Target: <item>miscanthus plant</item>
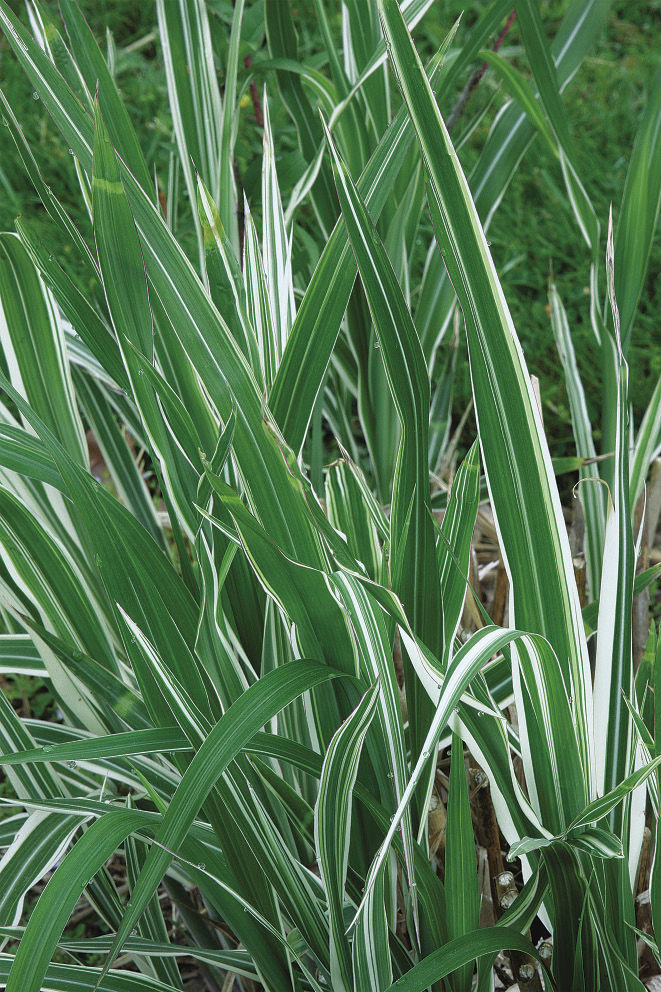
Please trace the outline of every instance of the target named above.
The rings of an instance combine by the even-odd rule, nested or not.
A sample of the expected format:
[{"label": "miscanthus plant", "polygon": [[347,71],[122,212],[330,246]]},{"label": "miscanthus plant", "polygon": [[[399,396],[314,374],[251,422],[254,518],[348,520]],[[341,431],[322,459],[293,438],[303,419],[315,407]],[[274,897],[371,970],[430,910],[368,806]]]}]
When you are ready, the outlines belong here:
[{"label": "miscanthus plant", "polygon": [[[208,11],[203,0],[158,0],[156,7],[176,149],[158,190],[106,61],[73,0],[59,0],[63,25],[32,2],[23,21],[0,0],[0,25],[34,92],[67,142],[83,208],[75,224],[3,97],[4,143],[14,142],[44,211],[0,236],[0,506],[2,670],[49,679],[62,722],[23,720],[0,694],[0,752],[14,795],[0,827],[1,978],[9,992],[90,988],[129,992],[184,989],[179,959],[195,960],[209,988],[357,992],[490,989],[503,952],[521,988],[639,989],[634,903],[644,826],[658,823],[661,720],[653,688],[660,657],[653,628],[636,678],[632,654],[632,602],[660,570],[639,567],[645,544],[644,490],[661,432],[661,384],[640,426],[630,421],[626,358],[656,222],[661,184],[661,79],[657,76],[641,121],[623,196],[605,238],[581,181],[561,95],[602,26],[609,6],[604,0],[572,0],[550,48],[536,2],[514,3],[532,80],[492,49],[513,1],[487,3],[460,47],[452,29],[439,52],[423,67],[410,34],[430,3],[365,0],[343,3],[341,39],[323,1],[316,4],[324,72],[300,63],[290,3],[266,0],[261,220],[242,201],[232,164],[243,94],[237,82],[242,28],[252,8],[236,0],[220,85]],[[534,142],[557,158],[585,245],[595,352],[601,364],[604,415],[597,452],[563,304],[551,286],[550,311],[572,412],[585,540],[571,549],[538,403],[484,233],[521,159]],[[510,94],[470,175],[465,176],[455,150],[474,125],[465,114],[455,140],[444,123],[471,68],[486,58]],[[477,517],[489,506],[509,587],[508,617],[495,623],[471,591],[471,541]],[[495,839],[489,871],[506,862],[516,873],[494,880],[493,926],[483,926],[466,763],[469,754]],[[456,471],[450,413],[457,335],[464,335],[479,435]],[[305,170],[284,203],[268,109],[279,99],[295,125]],[[67,921],[82,904],[103,936],[67,936]],[[649,884],[652,926],[661,926],[661,871],[655,859]],[[92,432],[111,478],[102,485],[91,473],[86,431]],[[22,909],[28,891],[53,872],[29,914]],[[587,577],[579,594],[574,563],[584,551]],[[185,252],[177,237],[180,223],[194,232]],[[445,814],[444,845],[432,836]],[[657,955],[653,930],[643,938]]]}]

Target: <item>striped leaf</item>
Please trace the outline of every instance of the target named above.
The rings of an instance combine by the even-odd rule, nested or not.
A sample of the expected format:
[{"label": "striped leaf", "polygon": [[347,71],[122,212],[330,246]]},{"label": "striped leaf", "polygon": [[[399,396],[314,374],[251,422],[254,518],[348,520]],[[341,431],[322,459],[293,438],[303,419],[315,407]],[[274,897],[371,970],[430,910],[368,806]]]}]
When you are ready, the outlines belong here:
[{"label": "striped leaf", "polygon": [[[271,409],[290,446],[296,450],[301,447],[318,393],[321,388],[355,279],[354,265],[344,224],[337,222],[328,240],[297,314],[286,350],[269,398]],[[357,184],[357,190],[375,223],[387,200],[388,191],[405,161],[412,132],[408,118],[402,107],[395,117],[364,170]],[[439,77],[445,54],[453,36],[451,32],[429,67],[430,77],[434,83]]]},{"label": "striped leaf", "polygon": [[0,341],[12,383],[25,397],[33,408],[53,430],[75,460],[82,465],[87,465],[87,451],[81,420],[76,404],[69,366],[66,359],[63,329],[55,301],[41,281],[20,241],[9,233],[0,236]]},{"label": "striped leaf", "polygon": [[[624,698],[631,698],[633,685],[632,640],[632,602],[634,569],[634,549],[629,500],[628,415],[628,369],[621,350],[620,321],[614,287],[614,266],[612,216],[609,221],[608,241],[606,259],[607,279],[615,336],[610,339],[611,358],[615,366],[617,423],[615,455],[615,487],[609,507],[604,546],[604,562],[600,597],[594,691],[596,769],[598,793],[612,790],[631,772],[632,750],[632,727]],[[617,833],[619,818],[613,817],[611,823]],[[608,721],[603,720],[603,712],[610,714]]]},{"label": "striped leaf", "polygon": [[[474,841],[462,738],[453,733],[452,743],[446,831],[445,864],[445,888],[449,935],[451,939],[460,937],[475,930],[479,923],[480,903],[475,860]],[[470,990],[472,986],[473,966],[471,962],[451,975],[450,980],[454,992]]]},{"label": "striped leaf", "polygon": [[547,444],[525,361],[466,180],[416,52],[394,0],[379,0],[383,27],[396,75],[417,133],[428,174],[428,198],[435,231],[449,276],[461,302],[466,329],[476,414],[487,481],[510,584],[511,619],[519,626],[546,636],[560,660],[581,735],[582,761],[590,769],[591,725],[589,667],[569,546]]},{"label": "striped leaf", "polygon": [[[301,693],[338,674],[319,665],[301,661],[274,672],[247,691],[218,723],[196,755],[169,807],[157,836],[161,846],[152,848],[137,883],[112,949],[109,961],[113,959],[136,922],[171,860],[170,850],[177,847],[214,783],[247,739],[284,706]],[[35,908],[14,960],[7,983],[8,992],[39,992],[53,951],[82,888],[128,834],[142,826],[142,813],[118,810],[95,821],[73,849],[63,868],[54,875]]]},{"label": "striped leaf", "polygon": [[615,292],[620,311],[622,343],[625,356],[631,339],[636,312],[648,265],[652,243],[661,205],[661,156],[659,134],[661,126],[661,67],[651,82],[648,100],[635,139],[620,207],[614,250],[616,261]]},{"label": "striped leaf", "polygon": [[358,706],[337,731],[330,743],[324,758],[315,810],[315,841],[321,877],[325,890],[329,909],[330,963],[333,988],[341,992],[350,992],[352,969],[350,948],[345,933],[344,914],[345,888],[351,827],[352,795],[364,741],[375,712],[380,687],[377,681],[365,694]]},{"label": "striped leaf", "polygon": [[585,507],[586,527],[585,553],[588,587],[591,598],[597,597],[602,571],[602,561],[605,520],[603,495],[595,482],[598,478],[598,465],[591,460],[597,456],[582,381],[578,369],[571,334],[564,307],[555,286],[551,283],[549,289],[549,300],[551,312],[551,323],[560,360],[562,364],[570,407],[573,434],[578,457],[589,460],[580,467],[579,475],[582,485],[579,495]]}]

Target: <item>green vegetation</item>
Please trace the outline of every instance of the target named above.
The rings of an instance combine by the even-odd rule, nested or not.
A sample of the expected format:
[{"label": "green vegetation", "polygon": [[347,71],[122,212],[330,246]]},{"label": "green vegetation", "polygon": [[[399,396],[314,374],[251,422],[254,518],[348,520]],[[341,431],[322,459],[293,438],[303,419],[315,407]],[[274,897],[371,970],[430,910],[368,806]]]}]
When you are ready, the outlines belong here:
[{"label": "green vegetation", "polygon": [[160,0],[154,5],[33,5],[28,18],[0,0],[4,196],[0,243],[0,762],[4,771],[0,827],[0,979],[10,992],[88,988],[136,992],[193,988],[315,992],[482,992],[498,979],[527,988],[634,990],[659,969],[661,717],[654,690],[661,672],[661,639],[650,604],[661,570],[653,543],[661,504],[661,357],[656,353],[661,185],[661,70],[650,53],[655,5],[497,0],[466,9],[416,0],[347,0],[341,11],[323,2]]},{"label": "green vegetation", "polygon": [[[489,237],[498,271],[532,372],[539,377],[553,454],[568,456],[573,452],[569,414],[548,320],[546,286],[551,266],[567,310],[580,363],[587,368],[594,360],[593,337],[586,314],[585,252],[563,189],[561,173],[552,156],[543,153],[524,157],[490,228]],[[646,3],[610,2],[603,28],[564,95],[567,115],[576,134],[581,175],[600,219],[607,216],[610,203],[619,204],[638,121],[649,96],[657,62],[661,2]],[[84,0],[79,4],[99,43],[104,47],[108,28],[116,48],[115,74],[146,159],[159,173],[161,188],[166,183],[172,128],[153,4],[114,0],[101,3]],[[4,91],[38,156],[50,160],[49,176],[74,219],[83,207],[69,167],[68,148],[40,102],[34,100],[6,40],[0,37],[0,63]],[[641,419],[661,370],[661,357],[644,343],[656,340],[661,276],[661,240],[656,236],[637,318],[638,333],[628,356],[632,378],[640,385],[632,399],[637,420]],[[243,91],[236,154],[238,174],[257,216],[260,210],[261,130],[254,117],[249,92]],[[0,230],[12,230],[15,216],[27,213],[37,221],[39,202],[12,147],[3,148],[0,178],[6,195],[0,200]],[[496,75],[487,73],[473,94],[462,121],[467,130],[480,111],[490,108],[461,151],[462,162],[470,166],[483,146],[496,109],[507,101]],[[304,167],[294,126],[274,93],[273,117],[280,188],[286,200]],[[433,4],[416,39],[429,58],[440,45],[450,23],[463,14],[457,37],[461,41],[478,18],[478,3]],[[313,0],[304,0],[293,7],[302,62],[327,65],[320,40]],[[243,88],[256,64],[267,56],[260,4],[255,4],[248,31],[243,30],[238,85]],[[231,5],[213,1],[208,6],[219,68],[225,63]],[[472,393],[465,360],[456,368],[454,414],[459,419]],[[542,11],[548,38],[554,37],[567,5],[565,0],[544,1]],[[524,73],[528,72],[515,21],[504,44],[507,55]],[[593,419],[598,417],[600,397],[598,376],[585,380],[586,397]],[[328,12],[335,38],[340,36],[341,17],[331,6]],[[457,91],[446,95],[443,108],[448,113],[456,102]],[[57,17],[57,6],[50,0],[42,6]],[[254,58],[251,70],[244,65],[246,54]],[[299,211],[298,224],[306,214],[305,202]],[[256,77],[259,87],[269,78],[265,75]],[[469,430],[462,441],[470,445]],[[428,246],[428,229],[422,244]]]}]

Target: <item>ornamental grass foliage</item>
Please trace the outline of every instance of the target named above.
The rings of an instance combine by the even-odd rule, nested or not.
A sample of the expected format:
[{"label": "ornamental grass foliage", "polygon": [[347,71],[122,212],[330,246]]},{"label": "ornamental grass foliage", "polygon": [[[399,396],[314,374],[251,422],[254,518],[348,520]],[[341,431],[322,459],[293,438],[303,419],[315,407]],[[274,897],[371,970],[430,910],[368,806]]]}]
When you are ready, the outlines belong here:
[{"label": "ornamental grass foliage", "polygon": [[[58,719],[26,719],[0,693],[0,753],[8,783],[0,829],[0,977],[8,992],[231,990],[282,992],[482,992],[516,980],[520,989],[633,990],[658,969],[661,883],[658,857],[661,717],[654,689],[661,657],[644,598],[661,572],[650,553],[660,506],[661,380],[640,423],[631,422],[627,359],[656,225],[661,187],[661,75],[656,75],[639,121],[622,198],[609,217],[597,216],[580,175],[577,143],[561,97],[605,23],[608,0],[569,0],[552,42],[535,0],[493,0],[423,64],[412,35],[432,0],[351,0],[313,4],[319,53],[310,64],[298,55],[295,6],[287,0],[236,1],[225,22],[205,0],[157,0],[155,14],[174,134],[168,167],[155,174],[113,77],[114,49],[100,49],[75,0],[60,0],[60,13],[31,0],[21,14],[0,0],[0,29],[71,154],[68,166],[80,203],[73,216],[2,94],[3,146],[14,145],[39,204],[0,237],[0,594],[3,685],[17,675],[49,683]],[[553,158],[585,249],[585,320],[592,327],[593,366],[580,369],[561,295],[549,286],[549,320],[565,382],[576,454],[560,465],[550,457],[540,405],[484,233],[526,154]],[[456,152],[477,123],[466,100],[484,61],[506,98],[468,175]],[[252,113],[261,125],[261,195],[246,203],[235,165],[240,120]],[[452,421],[453,375],[462,362],[470,367],[476,437]],[[276,113],[296,137],[297,180],[281,195]],[[601,381],[603,417],[591,424],[582,376]],[[523,72],[502,46],[513,8],[522,44]],[[556,472],[580,481],[569,519],[561,507]],[[266,37],[245,74],[245,31]],[[91,437],[106,473],[101,481],[90,470]]]}]

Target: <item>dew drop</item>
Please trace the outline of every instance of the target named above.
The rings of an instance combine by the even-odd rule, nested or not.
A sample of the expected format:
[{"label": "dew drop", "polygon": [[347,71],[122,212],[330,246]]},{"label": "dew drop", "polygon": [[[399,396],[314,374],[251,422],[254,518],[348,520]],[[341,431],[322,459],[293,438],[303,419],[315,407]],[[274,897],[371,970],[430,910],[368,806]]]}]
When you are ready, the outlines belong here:
[{"label": "dew drop", "polygon": [[101,556],[98,552],[95,556],[95,560],[98,567],[102,567],[102,560]]},{"label": "dew drop", "polygon": [[49,254],[49,260],[50,262],[54,261],[55,257],[53,253]]},{"label": "dew drop", "polygon": [[71,148],[68,149],[69,154],[73,156],[75,154],[73,149]]},{"label": "dew drop", "polygon": [[68,767],[72,769],[76,768],[77,764],[77,763],[74,759],[67,761],[67,763]]},{"label": "dew drop", "polygon": [[33,91],[32,95],[32,99],[36,102],[37,100],[38,102],[40,98],[38,93],[37,91]]},{"label": "dew drop", "polygon": [[46,745],[43,747],[43,751],[46,752],[51,752],[53,749],[53,745]]},{"label": "dew drop", "polygon": [[9,127],[9,123],[7,119],[5,118],[3,118],[2,122],[4,127]]},{"label": "dew drop", "polygon": [[104,804],[109,805],[111,804],[112,800],[108,798],[104,800]]},{"label": "dew drop", "polygon": [[204,862],[200,862],[199,864],[198,862],[197,868],[201,870],[205,870],[206,869],[206,865]]},{"label": "dew drop", "polygon": [[138,375],[142,376],[144,374],[144,370],[141,368],[137,369]]}]

